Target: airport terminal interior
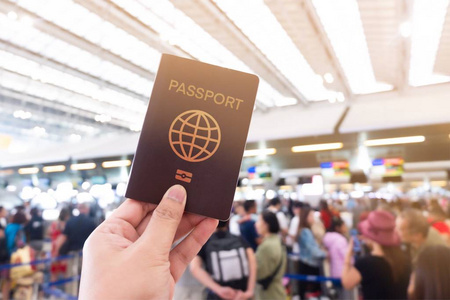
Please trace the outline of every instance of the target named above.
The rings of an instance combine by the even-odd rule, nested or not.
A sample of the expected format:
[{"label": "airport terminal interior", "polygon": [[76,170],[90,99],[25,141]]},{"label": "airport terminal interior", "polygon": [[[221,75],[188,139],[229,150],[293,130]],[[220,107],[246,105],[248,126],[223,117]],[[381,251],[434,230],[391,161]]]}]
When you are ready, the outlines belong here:
[{"label": "airport terminal interior", "polygon": [[[162,53],[259,76],[259,82],[244,150],[236,139],[232,156],[241,163],[235,170],[225,160],[207,171],[219,185],[207,197],[219,199],[231,207],[230,220],[223,222],[186,269],[170,297],[177,299],[450,299],[450,93],[450,0],[26,0],[0,0],[0,269],[1,299],[78,299],[83,244],[94,228],[104,223],[126,199],[127,187],[135,156],[143,128],[156,126],[147,110],[160,89],[155,89]],[[196,200],[189,197],[189,189],[201,189],[202,184],[184,173],[164,187],[178,183],[188,187],[188,208]],[[240,90],[211,75],[203,78],[233,95]],[[162,155],[154,168],[166,168],[175,160]],[[163,146],[157,142],[148,144],[149,153]],[[219,142],[210,155],[221,157]],[[197,70],[193,67],[182,71],[187,78]],[[229,112],[228,123],[241,122]],[[234,137],[222,135],[222,145],[229,141]],[[234,196],[216,195],[226,189]],[[245,137],[246,125],[236,129]],[[221,250],[216,242],[228,239]],[[225,186],[227,179],[233,182],[232,190]],[[196,128],[189,154],[194,150]],[[194,106],[205,100],[191,99]],[[165,111],[152,113],[164,118]],[[237,95],[231,102],[239,106]]]}]

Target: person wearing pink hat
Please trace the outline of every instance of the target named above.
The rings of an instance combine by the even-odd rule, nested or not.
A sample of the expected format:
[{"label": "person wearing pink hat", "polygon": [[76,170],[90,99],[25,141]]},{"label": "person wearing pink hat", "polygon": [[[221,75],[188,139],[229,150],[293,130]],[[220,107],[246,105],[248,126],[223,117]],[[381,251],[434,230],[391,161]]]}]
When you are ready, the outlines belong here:
[{"label": "person wearing pink hat", "polygon": [[410,273],[410,266],[407,257],[400,247],[400,240],[395,230],[395,217],[389,212],[381,210],[377,210],[370,213],[366,219],[359,224],[358,229],[361,234],[360,238],[369,251],[368,254],[357,258],[354,265],[352,264],[353,252],[353,240],[350,241],[345,261],[342,277],[342,284],[344,288],[351,289],[361,283],[364,299],[406,299]]}]

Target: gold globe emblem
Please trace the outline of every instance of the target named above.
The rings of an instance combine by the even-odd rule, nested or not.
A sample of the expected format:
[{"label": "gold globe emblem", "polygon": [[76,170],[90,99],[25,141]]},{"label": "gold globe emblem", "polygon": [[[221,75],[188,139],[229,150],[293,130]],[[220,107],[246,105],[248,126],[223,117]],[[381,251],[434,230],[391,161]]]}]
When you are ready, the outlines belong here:
[{"label": "gold globe emblem", "polygon": [[221,137],[221,133],[220,128],[216,120],[209,114],[203,111],[197,110],[190,110],[179,114],[172,123],[169,132],[169,141],[172,149],[178,157],[189,162],[200,162],[208,159],[214,155],[220,145]]}]

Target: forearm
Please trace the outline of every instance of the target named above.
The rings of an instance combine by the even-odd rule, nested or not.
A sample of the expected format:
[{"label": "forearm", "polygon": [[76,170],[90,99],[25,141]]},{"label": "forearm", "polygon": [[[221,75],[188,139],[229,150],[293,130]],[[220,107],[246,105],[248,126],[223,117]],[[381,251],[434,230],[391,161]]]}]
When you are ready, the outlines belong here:
[{"label": "forearm", "polygon": [[216,283],[206,271],[201,267],[193,265],[191,265],[190,270],[193,276],[202,284],[208,288],[213,291],[217,291],[220,287],[220,285]]},{"label": "forearm", "polygon": [[257,269],[257,265],[256,258],[252,250],[251,253],[252,251],[251,255],[248,255],[249,269],[249,276],[248,280],[246,293],[253,295],[253,293],[255,289],[256,281]]}]

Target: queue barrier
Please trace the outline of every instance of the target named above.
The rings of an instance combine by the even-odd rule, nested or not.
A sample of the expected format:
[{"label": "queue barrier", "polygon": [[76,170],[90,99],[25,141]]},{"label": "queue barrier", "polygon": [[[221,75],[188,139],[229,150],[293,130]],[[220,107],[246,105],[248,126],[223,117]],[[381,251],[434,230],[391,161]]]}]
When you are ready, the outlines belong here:
[{"label": "queue barrier", "polygon": [[[80,280],[81,276],[79,275],[75,276],[61,279],[51,282],[46,282],[42,283],[42,291],[47,295],[68,300],[74,300],[78,299],[77,297],[64,292],[61,290],[54,287],[62,285],[72,282]],[[8,270],[16,267],[28,265],[34,265],[49,264],[53,262],[61,261],[71,259],[82,256],[82,251],[75,254],[63,255],[56,257],[46,259],[34,260],[29,262],[13,264],[6,264],[0,265],[0,271],[4,270]]]}]

